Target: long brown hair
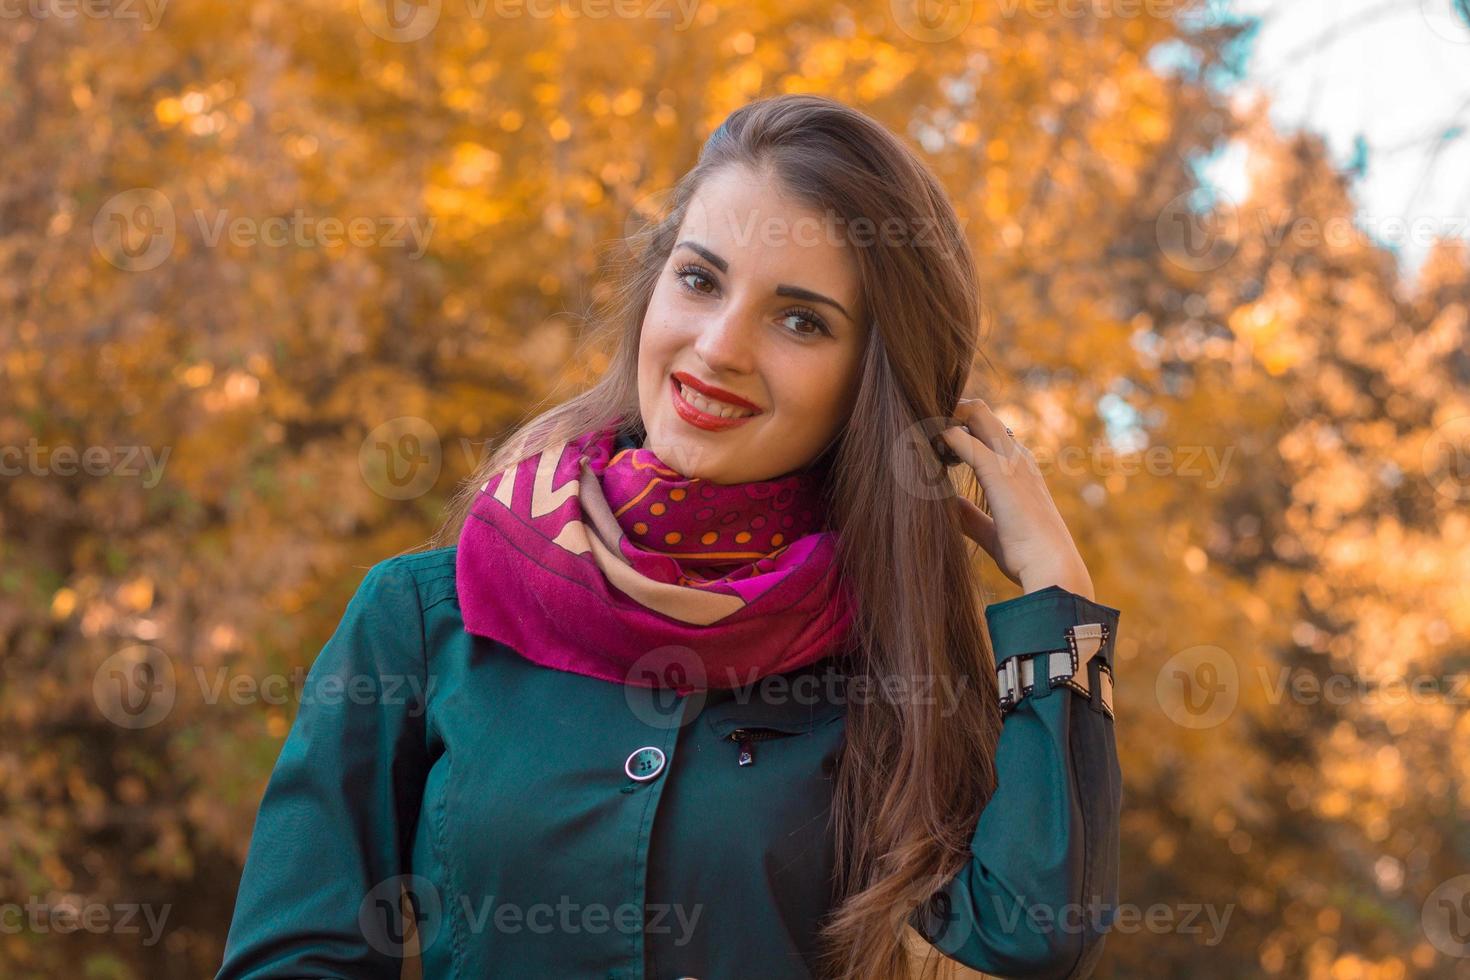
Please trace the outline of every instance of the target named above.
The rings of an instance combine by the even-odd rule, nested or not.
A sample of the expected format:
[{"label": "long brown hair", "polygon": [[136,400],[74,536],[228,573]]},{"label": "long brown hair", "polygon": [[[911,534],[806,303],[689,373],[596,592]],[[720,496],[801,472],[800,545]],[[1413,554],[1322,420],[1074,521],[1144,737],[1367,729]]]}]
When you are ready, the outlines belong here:
[{"label": "long brown hair", "polygon": [[[932,446],[938,420],[952,415],[977,357],[981,307],[973,258],[951,202],[919,156],[870,116],[822,95],[794,94],[761,99],[733,111],[705,144],[696,164],[672,189],[664,218],[629,236],[609,314],[594,321],[593,343],[610,351],[607,369],[590,389],[520,424],[456,492],[446,521],[424,548],[454,544],[479,487],[501,469],[563,439],[620,420],[640,436],[637,361],[641,324],[689,203],[706,177],[734,164],[771,177],[783,191],[826,214],[841,216],[856,244],[866,228],[867,244],[855,248],[868,331],[855,407],[845,428],[826,452],[830,526],[838,535],[840,564],[859,605],[849,677],[865,679],[867,691],[907,690],[914,696],[850,698],[844,744],[834,775],[832,823],[837,859],[834,893],[840,899],[822,926],[823,976],[836,980],[892,980],[916,975],[907,916],[967,861],[976,820],[996,787],[994,758],[1001,725],[992,652],[980,624],[979,584],[951,493],[975,491],[972,478],[956,489]],[[925,943],[925,965],[947,962]]]}]

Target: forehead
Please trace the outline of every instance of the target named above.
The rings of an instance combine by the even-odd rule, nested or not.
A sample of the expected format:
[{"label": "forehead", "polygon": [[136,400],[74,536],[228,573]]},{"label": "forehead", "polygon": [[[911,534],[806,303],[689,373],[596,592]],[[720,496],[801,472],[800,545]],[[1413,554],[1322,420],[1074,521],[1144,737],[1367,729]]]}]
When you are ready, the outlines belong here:
[{"label": "forehead", "polygon": [[730,277],[797,285],[827,293],[854,310],[860,283],[856,257],[847,239],[847,223],[833,213],[814,208],[782,193],[774,179],[743,168],[731,167],[707,177],[692,199],[680,227],[679,238],[695,240],[728,261]]}]

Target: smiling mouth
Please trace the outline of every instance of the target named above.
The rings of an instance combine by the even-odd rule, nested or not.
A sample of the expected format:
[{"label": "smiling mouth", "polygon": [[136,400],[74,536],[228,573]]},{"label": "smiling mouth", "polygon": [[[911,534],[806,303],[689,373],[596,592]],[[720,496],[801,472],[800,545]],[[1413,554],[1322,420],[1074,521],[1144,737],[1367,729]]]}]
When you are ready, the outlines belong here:
[{"label": "smiling mouth", "polygon": [[670,391],[676,413],[687,422],[697,427],[708,430],[721,430],[740,425],[761,413],[716,400],[702,394],[670,375]]},{"label": "smiling mouth", "polygon": [[722,418],[739,418],[752,416],[759,413],[752,410],[741,408],[719,400],[704,395],[686,384],[679,382],[675,378],[675,383],[679,385],[679,394],[693,406],[708,414],[715,415]]}]

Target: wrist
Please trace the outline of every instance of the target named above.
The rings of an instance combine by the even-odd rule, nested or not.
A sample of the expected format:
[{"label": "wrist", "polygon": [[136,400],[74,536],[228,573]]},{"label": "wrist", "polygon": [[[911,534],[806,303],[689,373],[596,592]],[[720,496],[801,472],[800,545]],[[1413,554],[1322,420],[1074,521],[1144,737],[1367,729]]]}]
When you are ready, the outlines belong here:
[{"label": "wrist", "polygon": [[1072,566],[1068,567],[1024,573],[1020,576],[1023,593],[1029,593],[1041,590],[1054,585],[1079,595],[1091,601],[1095,601],[1094,587],[1089,574],[1084,567]]}]

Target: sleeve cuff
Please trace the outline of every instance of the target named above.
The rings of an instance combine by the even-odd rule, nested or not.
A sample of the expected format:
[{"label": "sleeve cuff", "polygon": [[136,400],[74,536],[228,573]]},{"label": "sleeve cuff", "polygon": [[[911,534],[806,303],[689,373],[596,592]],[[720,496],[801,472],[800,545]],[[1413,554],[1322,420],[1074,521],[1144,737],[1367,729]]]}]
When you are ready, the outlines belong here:
[{"label": "sleeve cuff", "polygon": [[1111,667],[1112,649],[1121,613],[1119,609],[1096,602],[1055,584],[1042,589],[986,606],[985,613],[997,667],[1012,657],[1067,649],[1066,631],[1068,627],[1085,623],[1103,623],[1108,629],[1107,650],[1103,652]]}]

